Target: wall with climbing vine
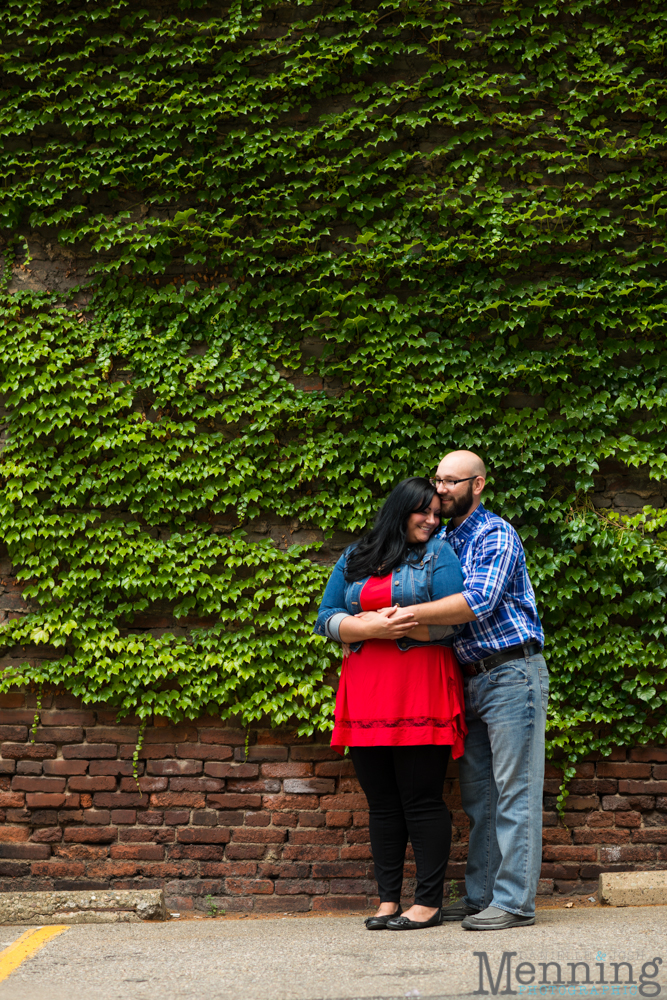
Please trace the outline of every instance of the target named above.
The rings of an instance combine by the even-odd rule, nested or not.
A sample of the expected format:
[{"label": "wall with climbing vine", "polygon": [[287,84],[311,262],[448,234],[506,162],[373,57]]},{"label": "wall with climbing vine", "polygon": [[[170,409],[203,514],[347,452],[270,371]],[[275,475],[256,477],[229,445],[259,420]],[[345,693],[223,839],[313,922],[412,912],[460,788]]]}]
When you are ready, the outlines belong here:
[{"label": "wall with climbing vine", "polygon": [[332,0],[314,4],[238,1],[222,6],[192,0],[148,6],[117,0],[88,3],[8,0],[1,13],[0,207],[3,242],[1,389],[4,395],[0,533],[4,547],[3,689],[59,690],[145,718],[155,714],[177,722],[204,714],[326,730],[331,719],[336,652],[310,630],[331,559],[367,524],[394,482],[410,474],[432,472],[444,451],[465,446],[481,452],[491,471],[487,505],[513,522],[522,535],[545,626],[552,681],[549,744],[567,765],[589,751],[663,740],[667,729],[665,622],[667,354],[665,336],[665,5],[659,0],[461,0]]}]

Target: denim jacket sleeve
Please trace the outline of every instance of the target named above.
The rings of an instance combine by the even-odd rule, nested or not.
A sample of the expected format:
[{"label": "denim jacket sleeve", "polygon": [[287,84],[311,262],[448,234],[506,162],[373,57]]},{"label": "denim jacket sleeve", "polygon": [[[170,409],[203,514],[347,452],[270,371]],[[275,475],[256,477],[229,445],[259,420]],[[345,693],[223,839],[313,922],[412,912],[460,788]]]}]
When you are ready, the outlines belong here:
[{"label": "denim jacket sleeve", "polygon": [[336,622],[336,616],[346,616],[350,614],[346,606],[346,583],[344,575],[346,556],[344,552],[335,565],[326,587],[319,609],[314,631],[318,635],[339,641],[338,630],[331,631],[329,623],[333,621],[338,626],[342,617]]}]

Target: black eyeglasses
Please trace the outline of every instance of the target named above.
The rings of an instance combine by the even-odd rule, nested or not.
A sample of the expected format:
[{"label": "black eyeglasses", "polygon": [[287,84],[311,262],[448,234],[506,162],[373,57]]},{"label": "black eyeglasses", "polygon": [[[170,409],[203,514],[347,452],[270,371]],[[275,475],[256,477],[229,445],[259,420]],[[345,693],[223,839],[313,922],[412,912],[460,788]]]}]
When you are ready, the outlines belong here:
[{"label": "black eyeglasses", "polygon": [[442,484],[448,487],[452,487],[460,483],[478,478],[478,476],[472,476],[462,479],[454,480],[435,477],[429,477],[429,482],[437,488],[438,485]]}]

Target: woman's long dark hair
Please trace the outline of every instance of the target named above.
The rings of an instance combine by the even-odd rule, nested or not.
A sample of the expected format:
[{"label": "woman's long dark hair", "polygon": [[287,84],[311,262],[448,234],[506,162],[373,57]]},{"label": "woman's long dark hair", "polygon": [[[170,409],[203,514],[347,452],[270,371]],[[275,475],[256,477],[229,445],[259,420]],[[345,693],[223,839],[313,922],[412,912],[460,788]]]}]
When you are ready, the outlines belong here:
[{"label": "woman's long dark hair", "polygon": [[374,527],[354,546],[348,557],[345,575],[347,581],[360,580],[373,575],[387,575],[409,558],[417,560],[423,556],[425,545],[409,545],[405,531],[410,513],[426,511],[436,491],[427,478],[411,477],[400,482],[390,494],[378,513]]}]

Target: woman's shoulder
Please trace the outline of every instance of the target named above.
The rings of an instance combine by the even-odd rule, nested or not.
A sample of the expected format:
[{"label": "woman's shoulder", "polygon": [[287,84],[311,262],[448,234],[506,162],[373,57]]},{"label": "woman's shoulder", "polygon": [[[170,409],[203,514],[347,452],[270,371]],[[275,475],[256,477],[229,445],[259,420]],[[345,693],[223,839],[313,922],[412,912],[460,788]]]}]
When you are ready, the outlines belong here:
[{"label": "woman's shoulder", "polygon": [[444,531],[440,531],[430,539],[426,546],[426,552],[433,552],[433,558],[439,561],[458,563],[459,561],[453,549],[447,540]]}]

